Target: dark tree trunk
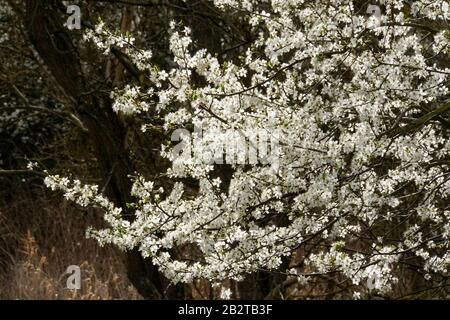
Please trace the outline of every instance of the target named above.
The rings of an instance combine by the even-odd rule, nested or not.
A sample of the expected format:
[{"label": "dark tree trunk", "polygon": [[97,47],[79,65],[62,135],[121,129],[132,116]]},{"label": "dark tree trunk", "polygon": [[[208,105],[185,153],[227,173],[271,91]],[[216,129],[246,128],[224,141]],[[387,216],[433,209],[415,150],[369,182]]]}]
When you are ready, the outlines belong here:
[{"label": "dark tree trunk", "polygon": [[[124,214],[132,220],[132,214],[128,210],[126,205],[130,200],[131,183],[128,177],[133,171],[133,166],[124,143],[126,133],[123,124],[112,110],[109,99],[95,92],[84,96],[85,91],[80,59],[72,38],[63,25],[61,14],[58,10],[62,5],[61,1],[52,0],[48,1],[36,0],[27,0],[24,22],[29,38],[45,64],[67,96],[73,103],[76,112],[89,132],[89,137],[98,161],[101,175],[106,186],[105,192],[110,199],[123,209]],[[180,298],[181,290],[169,291],[165,290],[165,286],[169,282],[161,276],[156,267],[149,262],[144,260],[137,250],[127,252],[127,267],[129,279],[144,298],[151,299],[169,298],[168,294]]]}]

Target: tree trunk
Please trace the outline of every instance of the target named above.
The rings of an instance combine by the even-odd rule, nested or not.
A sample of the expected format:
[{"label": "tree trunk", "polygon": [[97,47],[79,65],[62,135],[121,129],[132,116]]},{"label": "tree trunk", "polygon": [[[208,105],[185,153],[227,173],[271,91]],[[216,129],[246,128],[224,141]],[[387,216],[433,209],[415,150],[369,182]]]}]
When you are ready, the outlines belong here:
[{"label": "tree trunk", "polygon": [[[132,214],[127,208],[127,204],[130,200],[131,182],[127,176],[133,172],[133,166],[124,144],[126,132],[123,125],[111,108],[111,103],[110,99],[96,92],[86,95],[82,95],[85,90],[80,59],[72,38],[64,26],[58,8],[64,8],[61,1],[55,0],[46,1],[36,0],[26,0],[26,13],[23,18],[29,38],[45,64],[65,94],[73,103],[76,112],[89,132],[89,137],[95,152],[105,186],[105,193],[113,201],[122,208],[126,217],[132,220]],[[127,269],[129,279],[143,297],[149,299],[159,299],[168,297],[164,287],[167,281],[149,261],[145,261],[136,249],[126,253],[127,257]],[[169,293],[179,297],[182,292]]]}]

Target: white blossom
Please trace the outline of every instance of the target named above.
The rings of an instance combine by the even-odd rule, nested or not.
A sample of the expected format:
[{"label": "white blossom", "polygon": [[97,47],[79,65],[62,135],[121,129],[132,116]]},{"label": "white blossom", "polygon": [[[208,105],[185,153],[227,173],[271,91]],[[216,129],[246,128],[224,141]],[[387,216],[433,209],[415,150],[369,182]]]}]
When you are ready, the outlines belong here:
[{"label": "white blossom", "polygon": [[[130,114],[146,113],[155,100],[154,110],[164,115],[164,129],[183,128],[189,123],[211,132],[247,132],[247,128],[280,132],[276,171],[267,164],[254,163],[250,166],[233,163],[233,174],[225,191],[221,189],[225,182],[211,176],[214,167],[202,161],[209,150],[220,149],[224,141],[234,139],[230,134],[193,136],[191,157],[175,157],[171,147],[163,146],[161,154],[173,164],[166,173],[171,178],[189,177],[199,181],[199,191],[189,197],[183,183],[175,183],[172,190],[154,190],[154,183],[139,176],[134,180],[132,193],[136,200],[133,204],[136,219],[130,222],[121,218],[121,211],[100,194],[96,186],[82,186],[78,180],[73,181],[57,176],[48,176],[44,183],[53,190],[60,189],[66,198],[84,206],[96,206],[103,209],[109,229],[88,232],[102,244],[113,243],[124,249],[138,248],[144,257],[149,257],[172,282],[190,282],[201,277],[213,281],[242,280],[245,275],[260,270],[276,270],[299,246],[312,240],[327,244],[311,252],[306,259],[311,274],[291,272],[304,285],[313,274],[340,273],[355,287],[353,298],[358,299],[368,292],[388,293],[398,281],[396,269],[409,253],[423,259],[422,269],[428,274],[447,274],[450,261],[448,250],[450,233],[448,204],[450,193],[448,166],[450,143],[442,126],[436,118],[406,134],[393,134],[397,130],[404,129],[421,115],[448,102],[448,84],[450,69],[436,64],[433,54],[448,54],[449,35],[447,30],[427,38],[421,29],[408,26],[408,19],[429,19],[440,22],[449,16],[447,1],[413,1],[409,18],[403,12],[404,1],[385,0],[378,26],[366,13],[354,14],[352,0],[343,5],[338,1],[271,0],[271,13],[263,11],[260,1],[214,0],[215,5],[222,10],[237,8],[246,13],[244,19],[254,28],[257,39],[252,47],[237,54],[237,58],[222,62],[206,49],[194,49],[195,40],[189,28],[171,24],[170,48],[176,64],[169,70],[158,70],[151,65],[151,52],[133,48],[133,38],[108,32],[102,23],[86,35],[106,54],[112,46],[124,48],[142,70],[148,70],[153,86],[151,90],[128,86],[121,91],[112,93],[114,110]],[[173,253],[175,248],[191,246],[202,255],[195,263]],[[355,245],[367,230],[373,232],[362,249]],[[203,85],[194,85],[193,73],[203,78]],[[221,298],[230,298],[231,290],[222,288]],[[394,236],[390,230],[396,223],[400,231]],[[275,223],[282,216],[284,224]],[[376,51],[370,49],[374,40]]]}]

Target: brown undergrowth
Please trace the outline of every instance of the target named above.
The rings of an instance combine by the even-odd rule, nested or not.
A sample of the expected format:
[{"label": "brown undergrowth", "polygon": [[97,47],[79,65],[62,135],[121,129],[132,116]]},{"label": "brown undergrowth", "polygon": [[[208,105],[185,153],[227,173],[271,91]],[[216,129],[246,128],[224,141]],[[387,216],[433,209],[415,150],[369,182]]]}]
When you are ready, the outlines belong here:
[{"label": "brown undergrowth", "polygon": [[[114,248],[110,247],[101,248],[94,240],[86,240],[84,233],[89,225],[100,225],[100,218],[95,211],[82,212],[64,202],[56,204],[49,200],[37,199],[28,201],[13,201],[8,205],[4,203],[0,207],[0,299],[140,299],[140,296],[128,281],[122,253]],[[79,265],[81,272],[81,290],[67,290],[67,280],[70,275],[65,272],[70,265]]]}]

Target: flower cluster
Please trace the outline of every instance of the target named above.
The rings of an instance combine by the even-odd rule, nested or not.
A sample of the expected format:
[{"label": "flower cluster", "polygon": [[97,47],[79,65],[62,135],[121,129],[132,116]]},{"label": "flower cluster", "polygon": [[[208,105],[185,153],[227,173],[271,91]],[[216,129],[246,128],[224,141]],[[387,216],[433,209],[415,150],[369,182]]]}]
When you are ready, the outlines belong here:
[{"label": "flower cluster", "polygon": [[[449,18],[448,1],[424,0],[414,1],[384,0],[379,25],[373,26],[373,18],[353,1],[327,0],[311,1],[297,0],[269,0],[271,11],[259,1],[215,0],[216,7],[226,11],[239,10],[257,38],[251,46],[237,51],[235,59],[223,61],[205,49],[193,50],[194,40],[188,27],[179,30],[173,23],[170,44],[175,64],[171,70],[156,70],[145,57],[138,56],[139,50],[127,50],[139,64],[139,68],[149,70],[156,111],[165,115],[165,129],[182,128],[189,124],[213,131],[242,130],[248,128],[281,132],[277,170],[260,163],[250,166],[234,164],[231,181],[226,182],[212,175],[214,167],[190,157],[174,159],[165,147],[162,154],[174,162],[167,174],[172,178],[189,177],[198,180],[200,187],[195,196],[186,194],[183,183],[176,183],[172,190],[155,190],[152,182],[138,176],[133,187],[135,221],[122,221],[119,208],[115,208],[92,187],[81,187],[77,181],[70,187],[64,178],[54,177],[46,179],[49,186],[65,190],[65,197],[84,205],[101,205],[111,228],[92,233],[102,243],[114,243],[123,248],[137,247],[144,257],[149,257],[172,282],[190,282],[198,278],[220,281],[226,279],[241,280],[246,274],[262,270],[277,270],[300,246],[314,243],[317,247],[304,259],[313,270],[308,276],[338,272],[347,277],[354,286],[356,299],[365,290],[387,293],[398,280],[395,271],[413,257],[423,259],[419,269],[429,275],[447,275],[450,259],[448,255],[450,227],[448,206],[450,195],[449,157],[450,143],[442,114],[412,128],[420,117],[448,103],[448,83],[450,70],[439,63],[439,57],[449,53],[449,31],[430,32],[435,24]],[[150,108],[140,97],[150,94],[137,87],[127,87],[123,93],[116,93],[114,108],[130,114],[146,111]],[[124,39],[106,36],[101,24],[96,31],[88,34],[105,53],[110,45],[123,45]],[[224,140],[205,135],[193,148],[204,146],[220,147]],[[308,273],[298,273],[299,279],[304,280]],[[203,151],[199,148],[192,153],[201,156]],[[229,297],[230,293],[225,289],[222,296]],[[202,77],[201,86],[194,78]]]}]

